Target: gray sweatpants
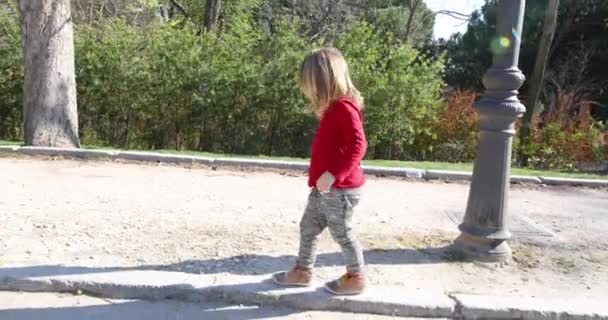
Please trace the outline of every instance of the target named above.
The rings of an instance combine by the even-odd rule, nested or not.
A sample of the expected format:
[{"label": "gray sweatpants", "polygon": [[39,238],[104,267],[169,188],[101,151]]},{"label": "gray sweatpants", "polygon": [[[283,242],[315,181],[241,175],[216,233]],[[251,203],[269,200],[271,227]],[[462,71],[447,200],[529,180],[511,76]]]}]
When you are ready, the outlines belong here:
[{"label": "gray sweatpants", "polygon": [[306,268],[311,268],[314,266],[316,254],[316,248],[319,236],[326,227],[328,227],[333,238],[341,247],[347,270],[354,273],[361,272],[364,265],[363,253],[359,243],[354,238],[352,231],[352,223],[353,209],[359,203],[360,197],[360,189],[338,190],[332,189],[332,191],[325,193],[321,193],[317,190],[313,189],[308,198],[308,202],[303,216],[300,223],[300,245],[297,265]]}]

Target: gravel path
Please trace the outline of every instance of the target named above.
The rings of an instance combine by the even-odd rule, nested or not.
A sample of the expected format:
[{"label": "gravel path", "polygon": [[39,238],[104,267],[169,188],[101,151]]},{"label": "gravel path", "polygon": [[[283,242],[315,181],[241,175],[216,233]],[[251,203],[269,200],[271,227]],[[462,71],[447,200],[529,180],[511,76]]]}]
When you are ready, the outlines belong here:
[{"label": "gravel path", "polygon": [[[0,158],[0,265],[75,265],[92,267],[144,267],[199,273],[266,274],[291,266],[298,241],[298,224],[308,193],[305,175],[291,173],[233,171],[158,165],[23,158]],[[560,296],[565,292],[586,297],[608,296],[608,192],[604,190],[530,187],[516,187],[511,191],[510,210],[514,217],[540,227],[555,236],[551,237],[518,237],[511,242],[515,250],[515,262],[507,264],[485,264],[450,262],[443,249],[457,234],[457,225],[449,217],[461,214],[467,204],[468,184],[458,184],[413,182],[394,179],[369,178],[361,205],[355,213],[356,230],[365,248],[371,283],[406,286],[423,290],[503,295]],[[341,255],[327,232],[321,238],[317,277],[321,280],[341,275]]]}]

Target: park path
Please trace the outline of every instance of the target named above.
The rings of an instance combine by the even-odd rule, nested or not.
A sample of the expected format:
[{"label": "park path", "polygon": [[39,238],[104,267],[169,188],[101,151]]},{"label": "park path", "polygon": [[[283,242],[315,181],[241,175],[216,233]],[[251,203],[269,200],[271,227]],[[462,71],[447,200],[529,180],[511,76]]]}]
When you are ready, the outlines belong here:
[{"label": "park path", "polygon": [[[140,267],[198,273],[264,274],[287,268],[292,264],[298,241],[297,228],[307,195],[305,175],[291,172],[258,172],[161,165],[31,158],[0,158],[0,265],[66,265],[100,267]],[[458,262],[442,250],[457,234],[457,223],[466,205],[468,185],[456,183],[432,183],[370,177],[360,206],[356,212],[356,230],[364,246],[371,284],[407,286],[415,290],[449,293],[459,292],[490,295],[563,296],[564,292],[585,297],[608,296],[608,191],[584,188],[513,187],[509,204],[514,233],[515,262],[504,264],[480,264]],[[341,256],[326,232],[321,238],[318,279],[327,279],[340,275]]]}]

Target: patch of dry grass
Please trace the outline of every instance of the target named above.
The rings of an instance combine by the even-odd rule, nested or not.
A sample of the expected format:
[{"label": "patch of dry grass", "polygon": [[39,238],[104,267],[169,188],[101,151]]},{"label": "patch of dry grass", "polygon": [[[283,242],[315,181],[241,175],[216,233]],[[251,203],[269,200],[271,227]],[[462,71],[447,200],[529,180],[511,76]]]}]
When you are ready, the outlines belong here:
[{"label": "patch of dry grass", "polygon": [[523,244],[519,244],[514,247],[512,257],[514,262],[516,262],[519,267],[527,269],[531,269],[536,268],[541,264],[542,252],[538,247]]}]

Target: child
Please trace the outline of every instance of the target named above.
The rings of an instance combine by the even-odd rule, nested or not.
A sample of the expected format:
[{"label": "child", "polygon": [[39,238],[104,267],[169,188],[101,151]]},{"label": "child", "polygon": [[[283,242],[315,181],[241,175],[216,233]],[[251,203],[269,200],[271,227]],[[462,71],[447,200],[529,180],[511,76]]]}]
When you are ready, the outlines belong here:
[{"label": "child", "polygon": [[366,181],[360,163],[366,153],[367,143],[363,129],[362,100],[359,92],[352,83],[346,62],[341,53],[335,49],[324,48],[316,51],[306,57],[300,68],[299,84],[302,91],[310,101],[312,109],[321,120],[313,140],[308,183],[311,190],[306,208],[300,223],[300,248],[295,267],[291,271],[274,274],[272,279],[282,286],[307,286],[311,284],[316,245],[321,232],[328,227],[333,238],[341,247],[346,265],[347,273],[339,279],[326,283],[325,287],[330,292],[337,295],[360,294],[365,288],[365,279],[363,273],[364,264],[362,250],[352,233],[352,222],[353,210],[360,200],[360,189]]}]

